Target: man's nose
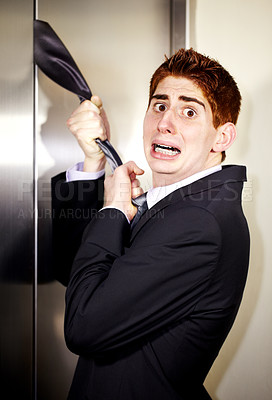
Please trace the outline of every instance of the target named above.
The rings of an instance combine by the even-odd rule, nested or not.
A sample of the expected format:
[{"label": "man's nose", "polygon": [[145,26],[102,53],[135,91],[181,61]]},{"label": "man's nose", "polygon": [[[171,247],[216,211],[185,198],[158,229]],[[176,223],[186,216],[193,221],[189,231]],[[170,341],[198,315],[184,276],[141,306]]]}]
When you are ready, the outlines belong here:
[{"label": "man's nose", "polygon": [[162,114],[161,118],[158,123],[158,131],[162,133],[175,134],[176,131],[174,121],[173,111],[171,110],[167,110]]}]

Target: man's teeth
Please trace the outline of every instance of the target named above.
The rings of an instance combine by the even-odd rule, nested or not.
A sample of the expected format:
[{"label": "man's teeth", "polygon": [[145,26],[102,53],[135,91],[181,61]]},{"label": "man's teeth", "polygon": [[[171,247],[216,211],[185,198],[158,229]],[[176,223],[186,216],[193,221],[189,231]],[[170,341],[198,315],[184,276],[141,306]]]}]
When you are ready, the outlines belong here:
[{"label": "man's teeth", "polygon": [[154,147],[155,152],[157,152],[168,155],[176,155],[180,153],[181,152],[177,149],[173,147],[159,144],[155,144]]}]

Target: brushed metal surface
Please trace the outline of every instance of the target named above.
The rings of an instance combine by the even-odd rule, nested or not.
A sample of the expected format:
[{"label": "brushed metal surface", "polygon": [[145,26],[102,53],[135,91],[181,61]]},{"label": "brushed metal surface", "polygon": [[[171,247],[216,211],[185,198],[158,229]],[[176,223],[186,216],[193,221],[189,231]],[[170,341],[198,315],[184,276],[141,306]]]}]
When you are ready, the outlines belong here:
[{"label": "brushed metal surface", "polygon": [[1,387],[1,395],[5,393],[8,398],[30,399],[32,394],[33,317],[32,287],[33,267],[33,95],[32,38],[33,0],[23,0],[19,2],[14,0],[10,0],[1,3],[0,24],[0,47],[1,51],[0,68],[0,173],[1,186],[0,197],[1,230],[0,253],[0,331],[1,359],[0,363]]},{"label": "brushed metal surface", "polygon": [[179,49],[186,46],[186,31],[185,27],[186,23],[186,4],[189,0],[170,0],[170,39],[170,50],[171,54],[172,54]]}]

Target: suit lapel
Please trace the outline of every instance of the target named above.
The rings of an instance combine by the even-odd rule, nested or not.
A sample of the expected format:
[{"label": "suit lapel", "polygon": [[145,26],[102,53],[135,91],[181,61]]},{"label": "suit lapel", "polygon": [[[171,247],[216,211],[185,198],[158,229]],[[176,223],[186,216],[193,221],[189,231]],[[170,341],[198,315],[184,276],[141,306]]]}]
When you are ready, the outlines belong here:
[{"label": "suit lapel", "polygon": [[144,213],[139,221],[133,229],[131,233],[131,240],[133,240],[136,235],[142,228],[151,218],[162,219],[164,216],[164,210],[177,202],[182,201],[185,197],[190,196],[196,195],[204,191],[210,190],[222,185],[226,183],[242,181],[246,181],[246,168],[242,166],[228,165],[230,166],[224,166],[222,170],[207,176],[186,186],[177,189],[168,195]]}]

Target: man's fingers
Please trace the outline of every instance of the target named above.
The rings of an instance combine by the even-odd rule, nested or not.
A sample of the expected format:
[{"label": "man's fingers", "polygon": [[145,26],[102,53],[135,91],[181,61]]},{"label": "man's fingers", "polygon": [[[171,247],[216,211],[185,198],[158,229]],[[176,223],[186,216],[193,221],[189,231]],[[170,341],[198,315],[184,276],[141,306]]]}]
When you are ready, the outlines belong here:
[{"label": "man's fingers", "polygon": [[85,100],[72,112],[71,117],[73,117],[76,115],[89,110],[93,111],[99,114],[100,113],[100,109],[99,108],[96,104],[89,100]]},{"label": "man's fingers", "polygon": [[116,169],[113,174],[119,177],[118,179],[129,179],[130,183],[135,182],[133,185],[137,185],[137,183],[136,176],[144,174],[144,170],[138,167],[136,163],[134,161],[130,161],[126,163],[116,168]]},{"label": "man's fingers", "polygon": [[143,189],[141,187],[140,181],[137,179],[135,179],[131,181],[131,197],[134,198],[139,196],[144,193]]},{"label": "man's fingers", "polygon": [[136,175],[140,175],[144,174],[144,170],[137,166],[137,164],[133,161],[129,161],[123,165],[124,167],[127,171],[129,176],[130,176],[134,173]]},{"label": "man's fingers", "polygon": [[102,101],[99,96],[93,94],[91,100],[86,100],[80,104],[80,105],[70,116],[67,121],[67,125],[70,131],[72,127],[74,133],[76,129],[76,125],[78,122],[89,121],[93,121],[98,120],[104,131],[105,135],[102,136],[97,134],[96,138],[98,137],[102,140],[110,139],[110,126],[108,121],[107,116],[103,107]]},{"label": "man's fingers", "polygon": [[95,104],[88,100],[87,100],[80,104],[80,105],[70,116],[68,120],[79,120],[92,118],[93,116],[98,115],[100,114],[100,110]]},{"label": "man's fingers", "polygon": [[94,140],[92,139],[100,138],[101,140],[105,140],[107,139],[106,132],[103,121],[97,120],[83,120],[81,121],[71,121],[67,122],[67,125],[70,130],[76,138],[81,137],[81,138],[85,138],[89,140]]},{"label": "man's fingers", "polygon": [[137,188],[132,188],[131,191],[131,197],[134,199],[143,194],[144,192],[142,188],[140,187],[135,187]]},{"label": "man's fingers", "polygon": [[74,136],[78,139],[85,140],[87,144],[94,139],[99,138],[102,140],[107,140],[107,129],[104,121],[100,114],[99,108],[93,104],[89,101],[85,101],[71,116],[67,121],[67,126]]},{"label": "man's fingers", "polygon": [[102,102],[102,101],[99,96],[95,95],[94,94],[91,98],[91,102],[96,105],[99,109],[101,109],[103,105]]},{"label": "man's fingers", "polygon": [[[112,175],[107,177],[104,184],[105,188],[105,205],[119,208],[126,214],[129,220],[130,220],[135,216],[137,209],[131,202],[131,197],[136,197],[143,193],[143,192],[139,185],[139,181],[135,177],[144,173],[144,170],[138,167],[135,162],[131,161],[116,168]],[[132,176],[135,179],[131,179]]]},{"label": "man's fingers", "polygon": [[140,187],[140,181],[137,179],[133,179],[131,182],[131,187],[133,188]]}]

